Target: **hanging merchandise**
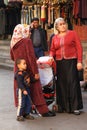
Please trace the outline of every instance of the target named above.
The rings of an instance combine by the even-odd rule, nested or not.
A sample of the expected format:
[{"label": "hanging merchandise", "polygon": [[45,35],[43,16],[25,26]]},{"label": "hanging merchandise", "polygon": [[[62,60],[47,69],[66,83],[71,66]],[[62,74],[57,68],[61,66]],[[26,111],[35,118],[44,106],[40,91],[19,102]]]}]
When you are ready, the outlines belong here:
[{"label": "hanging merchandise", "polygon": [[5,7],[4,0],[0,0],[0,8],[3,7],[1,8]]},{"label": "hanging merchandise", "polygon": [[41,21],[44,22],[46,21],[46,13],[45,6],[44,3],[41,7]]},{"label": "hanging merchandise", "polygon": [[28,6],[28,17],[29,15],[28,24],[32,23],[31,22],[31,6]]},{"label": "hanging merchandise", "polygon": [[51,25],[53,25],[54,21],[54,15],[53,17],[54,12],[54,9],[53,4],[52,2],[51,13],[51,19],[50,17],[51,21]]},{"label": "hanging merchandise", "polygon": [[34,17],[34,4],[31,9],[31,19],[35,18]]},{"label": "hanging merchandise", "polygon": [[34,5],[34,17],[38,17],[38,14],[37,5]]},{"label": "hanging merchandise", "polygon": [[60,6],[56,6],[58,7],[54,8],[54,20],[59,17],[60,17]]},{"label": "hanging merchandise", "polygon": [[5,34],[5,19],[6,21],[5,14],[5,9],[4,8],[0,8],[0,35]]},{"label": "hanging merchandise", "polygon": [[32,2],[32,0],[27,0],[28,2]]},{"label": "hanging merchandise", "polygon": [[8,4],[8,0],[4,0],[4,4],[8,5],[6,4]]},{"label": "hanging merchandise", "polygon": [[82,19],[86,19],[87,21],[87,0],[80,0],[79,12],[80,16]]},{"label": "hanging merchandise", "polygon": [[41,22],[40,16],[41,18],[41,9],[39,4],[37,8],[38,9],[38,13],[39,23],[40,25],[41,23],[40,20]]},{"label": "hanging merchandise", "polygon": [[[31,21],[34,17],[38,17],[39,19],[39,23],[44,29],[46,25],[47,30],[48,29],[49,29],[53,28],[54,22],[56,19],[56,18],[60,17],[64,17],[65,19],[69,19],[67,18],[70,14],[69,21],[70,21],[72,11],[71,13],[71,2],[72,0],[67,1],[69,0],[32,0],[32,2],[22,2],[25,3],[26,6],[28,6],[29,23],[29,25]],[[70,12],[70,13],[68,12],[69,10]]]},{"label": "hanging merchandise", "polygon": [[21,13],[21,24],[25,23],[24,22],[24,6],[22,6]]},{"label": "hanging merchandise", "polygon": [[21,24],[28,24],[29,22],[28,7],[29,6],[24,7],[26,6],[22,6],[21,15]]},{"label": "hanging merchandise", "polygon": [[52,25],[51,24],[51,5],[50,0],[49,0],[48,7],[48,26]]}]

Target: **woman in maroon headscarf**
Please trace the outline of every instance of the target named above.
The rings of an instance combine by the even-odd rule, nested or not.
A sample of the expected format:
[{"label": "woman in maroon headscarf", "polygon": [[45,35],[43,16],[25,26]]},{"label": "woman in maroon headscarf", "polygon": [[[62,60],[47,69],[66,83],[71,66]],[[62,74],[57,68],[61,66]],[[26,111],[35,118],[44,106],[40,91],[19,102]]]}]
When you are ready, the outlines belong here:
[{"label": "woman in maroon headscarf", "polygon": [[[49,110],[44,99],[41,86],[39,78],[38,70],[36,62],[36,60],[33,47],[32,45],[32,41],[29,38],[29,37],[31,33],[29,31],[29,25],[20,24],[15,27],[11,41],[11,45],[10,47],[11,49],[10,50],[11,58],[15,63],[16,59],[20,58],[24,58],[26,60],[28,68],[27,66],[27,72],[31,73],[31,75],[37,80],[34,84],[33,82],[31,89],[30,87],[31,92],[31,96],[32,100],[40,114],[42,114],[42,116],[46,117],[55,116],[55,114],[49,111]],[[15,104],[17,107],[17,92],[16,94],[17,90],[17,84],[15,79],[14,84],[14,92]],[[14,74],[17,70],[17,68],[14,62]]]}]

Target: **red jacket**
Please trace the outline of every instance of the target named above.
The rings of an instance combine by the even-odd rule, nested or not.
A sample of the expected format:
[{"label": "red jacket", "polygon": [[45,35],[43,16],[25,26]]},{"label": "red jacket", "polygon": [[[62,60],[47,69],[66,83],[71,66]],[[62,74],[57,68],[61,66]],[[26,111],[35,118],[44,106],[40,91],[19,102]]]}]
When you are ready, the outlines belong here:
[{"label": "red jacket", "polygon": [[82,62],[82,48],[80,40],[77,35],[75,31],[68,30],[65,36],[62,37],[61,35],[61,37],[57,35],[54,36],[52,40],[52,44],[50,50],[50,56],[52,56],[56,58],[56,60],[60,60],[64,58],[65,59],[70,59],[77,58],[78,62]]}]

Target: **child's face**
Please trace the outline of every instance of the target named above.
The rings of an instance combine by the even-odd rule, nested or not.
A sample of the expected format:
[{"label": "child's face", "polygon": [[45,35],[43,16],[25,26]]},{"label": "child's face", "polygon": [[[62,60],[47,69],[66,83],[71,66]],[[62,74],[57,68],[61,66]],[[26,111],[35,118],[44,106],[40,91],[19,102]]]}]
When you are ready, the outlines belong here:
[{"label": "child's face", "polygon": [[22,63],[18,64],[19,71],[20,69],[22,71],[27,69],[27,65],[25,60],[21,60],[21,62]]}]

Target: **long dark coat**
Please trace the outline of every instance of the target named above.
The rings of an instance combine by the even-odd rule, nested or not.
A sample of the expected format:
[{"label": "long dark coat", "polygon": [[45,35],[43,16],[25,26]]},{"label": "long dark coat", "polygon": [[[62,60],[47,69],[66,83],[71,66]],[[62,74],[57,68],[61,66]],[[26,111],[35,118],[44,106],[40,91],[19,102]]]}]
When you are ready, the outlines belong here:
[{"label": "long dark coat", "polygon": [[[29,73],[33,76],[38,73],[38,69],[37,67],[36,60],[35,56],[34,51],[31,40],[29,38],[26,38],[22,39],[13,46],[14,47],[10,49],[10,52],[12,60],[14,61],[18,58],[24,58],[26,60],[27,64],[27,72],[31,72]],[[37,82],[36,80],[36,82],[32,84],[32,86],[30,90],[31,90],[31,97],[33,102],[36,106],[38,110],[41,114],[48,112],[48,108],[44,99],[41,86],[40,81],[39,79]],[[14,91],[15,105],[17,106],[18,101],[17,98],[16,89],[17,91],[17,84],[15,79],[14,84]],[[15,64],[14,67],[14,74],[17,70],[17,68]]]}]

